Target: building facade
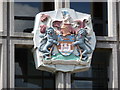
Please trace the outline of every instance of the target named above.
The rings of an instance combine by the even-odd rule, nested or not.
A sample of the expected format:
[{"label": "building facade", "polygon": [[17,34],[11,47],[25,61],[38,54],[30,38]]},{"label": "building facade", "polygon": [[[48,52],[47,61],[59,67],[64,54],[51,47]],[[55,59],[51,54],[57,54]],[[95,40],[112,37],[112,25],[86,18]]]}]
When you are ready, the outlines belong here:
[{"label": "building facade", "polygon": [[41,2],[14,2],[11,0],[7,0],[3,2],[3,0],[1,0],[0,3],[0,58],[0,89],[5,88],[20,88],[24,89],[33,88],[54,88],[55,90],[55,81],[56,73],[51,73],[43,71],[37,70],[36,70],[35,66],[32,52],[33,46],[33,34],[31,33],[33,29],[34,25],[34,23],[35,15],[40,12],[47,11],[55,10],[61,8],[71,8],[79,12],[81,12],[91,14],[93,25],[93,29],[96,35],[97,41],[96,49],[95,49],[92,60],[91,67],[88,71],[80,72],[71,74],[71,88],[89,88],[93,90],[97,90],[99,88],[105,88],[106,90],[110,88],[114,89],[115,88],[120,89],[119,86],[120,82],[119,75],[120,66],[119,65],[119,58],[120,60],[119,53],[119,39],[120,41],[119,35],[120,31],[119,26],[120,19],[119,15],[120,3],[119,1],[111,0],[106,1],[108,2],[74,2],[70,0],[66,0],[62,2],[55,0],[51,2],[44,2],[44,0]]}]

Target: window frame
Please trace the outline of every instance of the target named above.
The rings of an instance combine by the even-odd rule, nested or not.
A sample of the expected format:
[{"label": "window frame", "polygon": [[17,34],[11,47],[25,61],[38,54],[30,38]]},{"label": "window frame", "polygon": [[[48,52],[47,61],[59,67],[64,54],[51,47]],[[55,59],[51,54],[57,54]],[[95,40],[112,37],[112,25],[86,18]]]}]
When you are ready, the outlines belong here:
[{"label": "window frame", "polygon": [[14,2],[10,2],[10,14],[12,26],[11,24],[10,27],[11,25],[10,36],[18,37],[22,37],[31,38],[33,37],[33,33],[27,33],[19,32],[15,32],[14,27],[15,23],[14,25],[14,19],[15,21],[14,16]]},{"label": "window frame", "polygon": [[[92,86],[92,88],[86,86],[85,88],[84,86],[85,89],[90,88],[88,89],[97,88],[107,88],[107,87],[109,80],[108,74],[110,73],[108,73],[109,67],[108,69],[109,65],[108,67],[110,61],[109,58],[110,58],[112,53],[112,49],[108,48],[103,49],[105,48],[96,48],[96,51],[99,52],[100,51],[101,53],[101,50],[104,56],[104,50],[109,51],[109,55],[110,54],[107,58],[108,59],[103,59],[107,61],[104,62],[101,58],[102,61],[99,60],[99,61],[96,60],[98,59],[94,60],[96,59],[93,60],[92,58],[92,62],[95,61],[93,62],[95,63],[91,63],[91,66],[89,70],[91,71],[89,72],[88,70],[86,75],[85,73],[84,75],[84,72],[80,72],[80,74],[78,71],[78,75],[80,76],[74,76],[74,73],[71,79],[74,80],[81,81],[79,80],[86,81],[90,82],[88,81],[92,82],[93,85]],[[97,83],[100,82],[102,83],[99,85],[100,84],[96,84],[99,86],[97,87],[93,86],[95,84],[93,83]],[[100,86],[101,85],[104,85],[104,87]],[[102,77],[100,76],[97,75],[102,75]],[[103,83],[107,83],[105,85]],[[93,55],[93,56],[97,57],[94,55]],[[87,75],[90,74],[90,76]],[[79,87],[82,88],[84,87]],[[97,58],[99,59],[99,57]],[[76,86],[75,88],[77,88]],[[94,76],[95,75],[97,76]]]},{"label": "window frame", "polygon": [[[38,71],[41,71],[41,76],[37,75],[27,75],[29,74],[23,75],[15,75],[15,70],[14,72],[14,81],[16,78],[15,77],[19,78],[28,79],[36,79],[34,80],[38,79],[36,78],[41,79],[41,84],[42,84],[41,88],[38,89],[44,89],[45,88],[43,84],[46,83],[43,81],[48,80],[54,80],[53,84],[54,82],[53,86],[55,87],[55,78],[53,74],[52,77],[48,76],[45,76],[45,74],[46,72],[40,70]],[[17,46],[20,48],[18,49],[22,48],[20,47],[19,46],[23,46],[25,45],[26,47],[25,48],[23,47],[25,49],[29,49],[29,45],[30,47],[34,45],[33,44],[32,39],[31,41],[30,39],[31,43],[25,43],[27,42],[23,40],[22,43],[23,41],[22,45],[21,43],[14,43],[14,53],[16,48],[17,48]],[[30,87],[14,87],[17,89],[22,88],[26,89]],[[20,41],[21,42],[21,40],[15,40],[15,42],[19,42]],[[15,53],[14,55],[14,61],[15,59]],[[14,63],[16,63],[15,60]],[[15,69],[15,65],[14,68]],[[50,89],[52,89],[51,87]],[[28,40],[28,42],[29,42],[29,41]],[[27,46],[28,45],[28,48]],[[32,49],[31,50],[32,52]],[[33,61],[34,61],[34,60],[33,59]],[[49,71],[49,73],[50,73],[50,72]],[[15,86],[15,85],[14,84],[14,86]]]},{"label": "window frame", "polygon": [[[10,36],[17,37],[29,38],[33,38],[33,33],[20,32],[16,32],[14,28],[15,23],[14,22],[15,18],[14,20],[14,2],[10,2],[10,18],[12,25],[9,26],[11,26],[10,35]],[[39,3],[39,2],[38,1],[38,3]],[[55,7],[55,4],[54,5]],[[55,8],[54,7],[54,9],[55,9]],[[28,15],[28,17],[29,17],[29,16]]]},{"label": "window frame", "polygon": [[[108,83],[108,88],[118,88],[118,73],[117,60],[117,45],[115,44],[108,43],[110,44],[102,43],[98,42],[96,47],[98,48],[102,48],[104,49],[109,48],[107,49],[112,49],[112,55],[109,57],[111,57],[109,62],[108,73],[109,82]],[[103,46],[104,46],[105,47],[103,47]],[[112,70],[113,70],[113,71],[112,72]]]},{"label": "window frame", "polygon": [[7,42],[6,38],[2,38],[7,36],[7,30],[8,26],[7,19],[7,3],[3,1],[5,0],[1,0],[0,2],[1,6],[0,8],[1,14],[0,16],[1,20],[0,18],[1,22],[0,23],[1,27],[0,32],[1,30],[0,35],[0,50],[1,48],[0,53],[1,54],[0,57],[1,55],[0,60],[0,81],[1,85],[0,83],[0,89],[5,88],[7,88],[7,79],[8,81],[7,76],[8,76],[6,72],[7,72]]},{"label": "window frame", "polygon": [[0,17],[0,21],[1,19],[0,23],[1,27],[0,32],[0,36],[7,36],[7,25],[8,27],[7,18],[7,14],[6,16],[7,10],[7,3],[2,0],[3,1],[0,1],[1,6],[0,7],[1,14]]},{"label": "window frame", "polygon": [[14,67],[15,63],[15,45],[19,44],[20,45],[33,45],[33,41],[31,40],[10,40],[10,45],[11,43],[10,48],[10,57],[11,55],[10,59],[11,63],[10,62],[11,65],[10,70],[11,70],[10,74],[11,78],[11,81],[10,82],[12,83],[10,84],[12,88],[15,88],[15,84],[14,86],[15,80],[15,65]]},{"label": "window frame", "polygon": [[[108,35],[106,36],[96,36],[97,38],[97,40],[103,41],[107,41],[105,40],[110,41],[116,41],[117,29],[116,25],[117,27],[116,20],[116,2],[113,1],[115,0],[107,0],[107,6],[108,20]],[[112,36],[112,40],[111,38]]]},{"label": "window frame", "polygon": [[7,88],[7,79],[8,81],[7,76],[8,76],[6,72],[7,72],[7,47],[6,49],[7,46],[6,39],[4,39],[0,37],[0,46],[1,50],[0,51],[1,52],[0,55],[1,53],[0,57],[1,55],[0,60],[0,80],[1,86],[0,84],[0,89],[5,88]]}]

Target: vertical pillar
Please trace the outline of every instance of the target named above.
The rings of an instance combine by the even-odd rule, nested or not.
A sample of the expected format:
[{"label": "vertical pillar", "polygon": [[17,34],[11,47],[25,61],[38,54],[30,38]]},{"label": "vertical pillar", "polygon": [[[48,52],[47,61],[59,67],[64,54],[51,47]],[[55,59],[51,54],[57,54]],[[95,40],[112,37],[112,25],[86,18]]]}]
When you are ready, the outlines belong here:
[{"label": "vertical pillar", "polygon": [[1,12],[0,17],[0,32],[4,31],[3,30],[3,0],[0,0],[0,14]]},{"label": "vertical pillar", "polygon": [[116,9],[115,11],[116,7],[116,2],[115,4],[114,0],[108,0],[107,5],[108,3],[108,36],[111,37],[116,36],[117,35],[116,28],[116,22],[115,24],[116,20]]},{"label": "vertical pillar", "polygon": [[71,73],[69,73],[57,72],[56,77],[56,89],[59,90],[68,90],[66,89],[70,90],[71,86]]},{"label": "vertical pillar", "polygon": [[70,0],[65,0],[65,8],[70,8]]},{"label": "vertical pillar", "polygon": [[66,84],[65,82],[65,87],[69,89],[67,90],[70,90],[71,86],[71,73],[66,73],[65,76],[65,80]]},{"label": "vertical pillar", "polygon": [[58,8],[62,8],[62,1],[58,0],[55,0],[55,10],[60,9]]},{"label": "vertical pillar", "polygon": [[63,90],[65,86],[64,85],[64,73],[62,72],[57,72],[56,77],[56,89],[59,90]]}]

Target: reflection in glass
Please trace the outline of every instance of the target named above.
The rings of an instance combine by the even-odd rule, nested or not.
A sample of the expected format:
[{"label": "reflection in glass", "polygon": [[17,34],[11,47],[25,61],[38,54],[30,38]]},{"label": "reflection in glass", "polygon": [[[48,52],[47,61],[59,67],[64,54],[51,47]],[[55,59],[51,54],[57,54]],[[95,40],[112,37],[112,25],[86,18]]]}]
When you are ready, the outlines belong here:
[{"label": "reflection in glass", "polygon": [[107,6],[107,2],[94,2],[93,5],[92,15],[93,19],[93,24],[95,32],[96,35],[99,36],[107,36],[108,34],[108,27],[107,29],[108,25],[108,19]]},{"label": "reflection in glass", "polygon": [[105,88],[103,89],[107,90],[108,86],[108,82],[109,80],[108,75],[109,61],[112,53],[111,49],[96,49],[93,54],[92,62],[91,64],[91,68],[87,71],[80,72],[72,74],[72,88],[83,88],[83,89],[84,90],[84,88],[87,88],[94,90],[98,90],[100,88]]},{"label": "reflection in glass", "polygon": [[86,78],[91,77],[92,77],[92,69],[90,68],[89,70],[81,72],[75,73],[74,77],[88,77]]},{"label": "reflection in glass", "polygon": [[96,49],[94,52],[92,61],[91,65],[92,63],[92,75],[94,82],[93,83],[93,87],[96,88],[106,88],[106,90],[107,90],[108,86],[108,79],[109,81],[108,75],[109,61],[112,53],[111,49]]},{"label": "reflection in glass", "polygon": [[53,77],[54,74],[53,74],[49,72],[45,72],[44,75],[46,77]]},{"label": "reflection in glass", "polygon": [[33,31],[35,16],[39,13],[43,11],[47,11],[54,10],[54,3],[52,2],[15,2],[14,5],[14,20],[15,18],[14,23],[15,23],[14,30],[15,32],[19,32],[30,33]]},{"label": "reflection in glass", "polygon": [[42,80],[40,79],[28,79],[27,82],[27,87],[32,88],[42,88]]},{"label": "reflection in glass", "polygon": [[79,12],[90,14],[91,14],[91,3],[89,2],[71,2],[70,5],[71,9],[73,9]]},{"label": "reflection in glass", "polygon": [[96,35],[99,36],[107,36],[108,34],[108,27],[107,29],[108,25],[108,21],[107,23],[108,19],[107,14],[107,3],[105,2],[71,2],[70,4],[70,8],[71,8],[79,12],[84,13],[91,14],[92,17],[93,29],[94,30]]},{"label": "reflection in glass", "polygon": [[34,17],[37,16],[35,15],[39,13],[42,8],[42,3],[40,2],[18,2],[14,3],[14,20],[15,18],[14,22],[15,26],[14,27],[14,31],[17,32],[22,32],[31,33],[33,31],[34,23]]},{"label": "reflection in glass", "polygon": [[72,82],[72,88],[84,88],[82,89],[90,88],[88,89],[92,90],[92,81],[85,81],[79,80],[75,80],[73,81]]},{"label": "reflection in glass", "polygon": [[[21,87],[28,88],[52,88],[56,87],[54,85],[55,80],[54,79],[54,75],[51,73],[46,72],[38,70],[35,67],[35,65],[33,57],[33,53],[31,52],[32,48],[28,48],[28,45],[26,49],[25,47],[27,46],[23,46],[19,45],[21,46],[18,45],[15,49],[15,87],[19,87],[23,88]],[[30,45],[29,47],[31,47]]]},{"label": "reflection in glass", "polygon": [[39,2],[16,2],[18,3],[14,3],[14,16],[33,16],[33,17],[38,13],[39,13],[42,7],[42,4]]},{"label": "reflection in glass", "polygon": [[95,32],[97,32],[94,34],[102,36],[103,32],[104,33],[102,29],[103,29],[103,24],[95,24],[93,27]]},{"label": "reflection in glass", "polygon": [[54,88],[54,84],[55,84],[53,80],[47,79],[45,79],[44,82],[43,86],[44,84],[44,88]]},{"label": "reflection in glass", "polygon": [[24,78],[16,78],[15,81],[15,87],[19,87],[30,88],[41,88],[42,86],[42,81],[39,79],[29,79],[25,81]]},{"label": "reflection in glass", "polygon": [[16,20],[14,21],[15,27],[15,31],[20,32],[26,32],[31,33],[33,30],[34,25],[34,21],[28,20]]}]

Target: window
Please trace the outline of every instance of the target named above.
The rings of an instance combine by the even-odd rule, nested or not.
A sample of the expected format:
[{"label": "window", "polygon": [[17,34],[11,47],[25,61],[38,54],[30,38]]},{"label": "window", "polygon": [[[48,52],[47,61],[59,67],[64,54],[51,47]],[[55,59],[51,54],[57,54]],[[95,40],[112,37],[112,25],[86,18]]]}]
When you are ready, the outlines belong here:
[{"label": "window", "polygon": [[[33,31],[35,16],[39,13],[43,11],[47,11],[55,9],[54,8],[54,4],[53,2],[47,3],[49,2],[15,2],[14,5],[14,20],[15,18],[14,22],[15,26],[14,27],[14,31],[17,32],[31,33]],[[48,7],[50,8],[47,8]]]},{"label": "window", "polygon": [[108,26],[107,22],[108,24],[107,20],[108,22],[107,13],[107,3],[105,2],[71,2],[70,4],[70,8],[74,9],[79,12],[90,14],[92,15],[93,29],[94,30],[96,35],[99,36],[108,36]]},{"label": "window", "polygon": [[91,68],[87,71],[75,73],[76,74],[72,74],[72,88],[83,88],[83,89],[87,88],[91,90],[96,90],[100,88],[105,88],[107,90],[108,86],[108,80],[109,82],[108,74],[109,60],[111,56],[111,50],[109,49],[96,49],[93,56]]},{"label": "window", "polygon": [[22,46],[16,45],[15,50],[15,87],[18,88],[55,88],[55,79],[54,74],[47,72],[41,71],[36,69],[35,66],[33,59],[33,54],[31,50],[32,50],[31,46],[29,46],[29,48],[25,46]]},{"label": "window", "polygon": [[99,36],[108,36],[108,23],[107,10],[107,3],[105,2],[94,2],[93,5],[93,12],[92,13],[93,17],[92,15],[93,19],[93,28],[95,32],[96,35]]},{"label": "window", "polygon": [[[32,46],[32,42],[31,45],[27,45],[23,44],[22,45],[16,44],[15,47],[15,80],[15,85],[14,85],[16,89],[20,89],[37,88],[41,89],[45,88],[55,88],[55,75],[51,73],[38,70],[35,67],[33,56],[33,53],[31,51],[33,47]],[[23,37],[28,34],[29,36],[32,31],[33,31],[34,23],[35,18],[36,14],[41,13],[39,12],[54,10],[54,2],[21,2],[15,2],[14,5],[14,32],[13,30],[11,31],[13,36],[16,36],[20,38],[23,35]],[[24,42],[26,42],[28,38],[23,38],[24,40]],[[26,34],[19,34],[21,33],[25,33]],[[55,89],[51,89],[53,90]]]}]

